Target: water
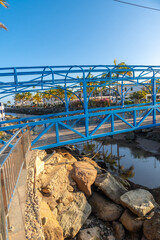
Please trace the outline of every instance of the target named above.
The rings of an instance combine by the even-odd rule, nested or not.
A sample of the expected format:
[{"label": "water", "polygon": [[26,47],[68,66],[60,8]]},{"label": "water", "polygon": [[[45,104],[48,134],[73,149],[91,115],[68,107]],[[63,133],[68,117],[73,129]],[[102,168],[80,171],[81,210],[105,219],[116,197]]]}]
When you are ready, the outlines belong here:
[{"label": "water", "polygon": [[103,144],[97,141],[89,141],[91,142],[77,144],[77,146],[81,152],[90,153],[92,157],[96,152],[95,160],[100,163],[106,166],[109,171],[116,175],[118,175],[135,183],[145,186],[149,188],[153,188],[160,187],[160,160],[153,156],[149,156],[146,152],[140,149],[135,147],[121,146],[118,144]]},{"label": "water", "polygon": [[5,112],[6,115],[9,115],[20,118],[33,117],[38,116],[36,115],[22,114],[18,113],[11,113]]}]

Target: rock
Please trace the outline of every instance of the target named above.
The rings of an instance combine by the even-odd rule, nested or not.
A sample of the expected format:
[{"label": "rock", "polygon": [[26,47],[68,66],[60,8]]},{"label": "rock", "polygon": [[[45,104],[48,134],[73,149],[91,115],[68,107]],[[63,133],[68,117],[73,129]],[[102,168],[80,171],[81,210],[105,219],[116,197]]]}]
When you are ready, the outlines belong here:
[{"label": "rock", "polygon": [[107,240],[116,240],[114,236],[113,235],[109,235],[107,238]]},{"label": "rock", "polygon": [[122,224],[118,222],[114,221],[112,224],[112,225],[116,239],[119,240],[124,240],[125,236],[125,230]]},{"label": "rock", "polygon": [[145,237],[149,240],[159,240],[160,238],[160,213],[158,212],[156,213],[155,213],[153,217],[150,219],[145,221],[143,226],[143,230]]},{"label": "rock", "polygon": [[43,198],[46,203],[47,203],[50,208],[51,211],[53,211],[56,207],[58,204],[56,200],[51,196],[49,197],[47,197]]},{"label": "rock", "polygon": [[144,222],[140,219],[134,214],[127,209],[128,210],[125,210],[120,219],[120,221],[127,230],[131,232],[137,232],[141,230],[143,223]]},{"label": "rock", "polygon": [[104,196],[98,193],[93,193],[93,194],[89,200],[89,204],[90,203],[92,207],[92,211],[96,216],[105,221],[113,221],[118,219],[121,215],[123,211],[123,208],[119,205],[116,204],[112,202]]},{"label": "rock", "polygon": [[53,167],[61,164],[65,164],[69,162],[68,158],[64,158],[60,153],[55,153],[52,155],[51,156],[46,162],[45,165],[45,169],[49,167],[51,168],[51,165]]},{"label": "rock", "polygon": [[57,219],[63,230],[63,233],[65,238],[69,237],[74,238],[74,236],[78,233],[82,226],[83,225],[90,214],[91,212],[91,207],[88,203],[85,196],[82,192],[79,192],[75,193],[71,193],[73,194],[73,198],[74,200],[68,205],[63,207],[58,213]]},{"label": "rock", "polygon": [[126,189],[126,190],[131,189],[131,186],[129,182],[127,181],[129,180],[127,180],[122,177],[118,176],[114,176],[117,181],[123,185]]},{"label": "rock", "polygon": [[138,190],[133,190],[129,191],[121,196],[120,199],[122,205],[130,209],[132,212],[141,217],[142,216],[144,216],[154,208],[155,201],[152,195],[149,191],[142,189],[136,189]]},{"label": "rock", "polygon": [[64,159],[69,160],[67,161],[73,163],[77,161],[75,157],[64,148],[60,147],[62,148],[58,148],[57,147],[56,152],[62,156],[63,158]]},{"label": "rock", "polygon": [[160,188],[154,188],[156,189],[151,189],[150,191],[154,198],[157,204],[160,206],[160,193],[159,195],[160,191]]},{"label": "rock", "polygon": [[39,150],[37,151],[37,155],[41,161],[42,160],[47,156],[47,154],[45,150],[44,150]]},{"label": "rock", "polygon": [[46,202],[42,201],[40,205],[40,214],[43,227],[45,239],[50,240],[64,240],[63,236],[63,232],[61,227],[55,217],[52,213],[49,207]]},{"label": "rock", "polygon": [[88,196],[92,195],[91,194],[91,186],[94,182],[96,178],[97,174],[97,172],[95,168],[91,164],[87,162],[80,161],[75,163],[72,171],[71,176],[77,184],[79,189],[83,192]]},{"label": "rock", "polygon": [[90,163],[90,164],[94,166],[94,167],[97,171],[98,174],[101,174],[102,172],[101,168],[95,161],[88,157],[84,157],[80,159],[82,160],[80,161],[85,161]]},{"label": "rock", "polygon": [[100,240],[101,238],[101,236],[100,231],[101,231],[99,227],[92,227],[94,228],[90,228],[81,230],[80,231],[78,235],[78,240]]},{"label": "rock", "polygon": [[126,140],[134,140],[135,138],[135,133],[133,132],[127,132],[126,135]]},{"label": "rock", "polygon": [[91,219],[87,219],[84,224],[86,225],[84,226],[88,226],[87,227],[91,225],[92,221]]},{"label": "rock", "polygon": [[74,190],[75,189],[71,186],[69,185],[68,184],[67,189],[69,192],[73,192]]},{"label": "rock", "polygon": [[160,140],[160,136],[159,131],[155,132],[148,132],[146,138],[154,141],[159,142]]},{"label": "rock", "polygon": [[42,161],[37,155],[35,163],[36,172],[36,176],[38,176],[44,169],[44,161]]},{"label": "rock", "polygon": [[128,232],[128,233],[125,240],[141,240],[142,235],[141,237],[142,234],[139,232]]},{"label": "rock", "polygon": [[104,174],[102,174],[97,176],[95,183],[95,185],[99,187],[103,192],[106,196],[116,203],[119,204],[120,202],[120,196],[124,194],[127,190],[126,188],[113,177],[113,175],[108,172]]},{"label": "rock", "polygon": [[154,131],[153,130],[153,128],[148,128],[140,130],[143,132],[141,133],[146,133]]},{"label": "rock", "polygon": [[39,190],[43,193],[44,196],[51,196],[55,198],[55,201],[61,197],[67,189],[68,184],[69,186],[68,172],[65,167],[65,165],[56,166],[48,166],[48,171],[40,174],[38,180],[37,178],[38,186]]},{"label": "rock", "polygon": [[143,235],[141,239],[142,240],[147,240],[144,235]]}]

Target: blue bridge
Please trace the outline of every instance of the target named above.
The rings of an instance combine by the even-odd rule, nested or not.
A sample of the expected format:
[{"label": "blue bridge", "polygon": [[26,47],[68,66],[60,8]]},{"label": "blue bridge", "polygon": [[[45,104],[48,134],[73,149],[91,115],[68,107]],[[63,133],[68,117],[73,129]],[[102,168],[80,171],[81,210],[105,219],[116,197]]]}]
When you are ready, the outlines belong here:
[{"label": "blue bridge", "polygon": [[160,104],[159,100],[160,84],[160,66],[134,66],[121,65],[113,66],[62,66],[32,67],[0,68],[0,102],[9,97],[24,93],[35,92],[37,97],[37,104],[39,100],[40,95],[43,99],[43,106],[48,98],[54,103],[53,113],[9,120],[4,120],[0,122],[0,137],[4,133],[11,138],[6,142],[3,137],[0,141],[0,202],[3,239],[7,239],[8,227],[8,220],[10,205],[21,171],[30,153],[30,149],[46,149],[98,138],[145,128],[155,127],[160,125]]},{"label": "blue bridge", "polygon": [[[154,127],[160,125],[160,104],[159,100],[160,80],[160,66],[141,66],[119,65],[106,65],[99,66],[86,65],[82,66],[55,66],[33,67],[0,68],[0,100],[2,103],[4,98],[20,93],[29,92],[38,92],[44,96],[44,102],[48,93],[54,101],[56,111],[50,114],[16,119],[1,122],[0,131],[13,135],[18,131],[29,127],[31,135],[31,143],[32,149],[46,149],[88,140],[136,130],[138,129]],[[151,99],[149,101],[145,100],[142,104],[138,99],[132,104],[128,99],[129,94],[143,89]],[[1,139],[1,144],[6,144],[5,140]]]}]

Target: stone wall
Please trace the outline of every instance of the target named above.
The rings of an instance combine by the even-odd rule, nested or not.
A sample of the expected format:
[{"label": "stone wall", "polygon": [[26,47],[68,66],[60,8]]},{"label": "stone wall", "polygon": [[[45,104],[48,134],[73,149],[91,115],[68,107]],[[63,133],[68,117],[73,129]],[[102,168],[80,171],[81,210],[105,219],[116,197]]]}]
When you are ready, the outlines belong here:
[{"label": "stone wall", "polygon": [[46,154],[46,152],[44,151],[34,150],[33,152],[32,150],[32,155],[27,167],[27,174],[26,193],[26,199],[25,218],[25,231],[26,239],[31,239],[44,240],[43,230],[41,221],[39,213],[39,207],[40,209],[39,201],[37,193],[36,180],[36,169],[35,165],[36,161],[40,161],[40,159],[43,159]]}]

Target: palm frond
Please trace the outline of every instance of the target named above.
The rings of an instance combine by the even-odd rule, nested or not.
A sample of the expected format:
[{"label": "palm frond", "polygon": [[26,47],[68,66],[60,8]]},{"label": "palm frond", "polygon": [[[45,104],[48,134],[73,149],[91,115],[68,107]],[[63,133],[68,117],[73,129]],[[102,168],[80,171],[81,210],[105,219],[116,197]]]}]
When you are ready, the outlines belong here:
[{"label": "palm frond", "polygon": [[6,26],[4,24],[0,23],[0,28],[7,30],[8,30]]},{"label": "palm frond", "polygon": [[6,8],[8,8],[8,3],[4,0],[0,0],[0,4]]}]

